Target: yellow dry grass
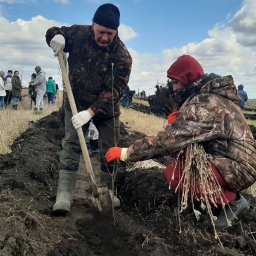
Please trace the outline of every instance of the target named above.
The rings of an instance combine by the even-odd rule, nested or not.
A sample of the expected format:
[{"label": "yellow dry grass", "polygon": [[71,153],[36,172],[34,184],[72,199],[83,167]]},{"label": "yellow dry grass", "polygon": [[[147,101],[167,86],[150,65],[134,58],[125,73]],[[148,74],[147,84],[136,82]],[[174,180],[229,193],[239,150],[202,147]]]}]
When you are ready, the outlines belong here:
[{"label": "yellow dry grass", "polygon": [[132,101],[139,104],[147,106],[149,106],[149,104],[147,100],[142,100],[135,98],[134,97]]},{"label": "yellow dry grass", "polygon": [[254,109],[256,110],[256,104],[255,100],[250,99],[246,102],[245,107],[249,108]]},{"label": "yellow dry grass", "polygon": [[247,189],[246,190],[247,193],[253,195],[251,196],[256,196],[256,184],[253,184],[252,186]]},{"label": "yellow dry grass", "polygon": [[165,119],[152,115],[144,114],[144,113],[133,110],[134,109],[121,108],[121,113],[120,120],[130,128],[131,130],[140,132],[144,133],[149,136],[152,136],[157,134],[158,132],[163,130],[165,125],[168,123]]},{"label": "yellow dry grass", "polygon": [[56,104],[50,105],[45,104],[44,109],[40,114],[35,114],[33,110],[30,107],[30,98],[25,95],[19,105],[17,111],[12,109],[12,106],[9,106],[4,110],[0,112],[0,154],[6,154],[11,152],[11,146],[14,140],[29,127],[29,121],[35,121],[45,116],[50,114],[50,113],[59,109],[61,105],[62,99],[62,95],[63,94],[59,93]]}]

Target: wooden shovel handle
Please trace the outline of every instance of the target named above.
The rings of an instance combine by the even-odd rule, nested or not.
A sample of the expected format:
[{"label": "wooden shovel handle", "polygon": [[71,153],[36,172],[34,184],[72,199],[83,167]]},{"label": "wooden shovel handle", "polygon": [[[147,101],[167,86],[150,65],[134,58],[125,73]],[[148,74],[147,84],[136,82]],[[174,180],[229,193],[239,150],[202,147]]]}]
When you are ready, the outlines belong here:
[{"label": "wooden shovel handle", "polygon": [[[80,128],[76,129],[77,131],[78,136],[83,156],[87,172],[88,172],[91,183],[91,186],[94,197],[98,199],[99,195],[97,187],[95,175],[92,166],[89,155],[84,136],[83,131],[81,126]],[[65,63],[66,57],[64,52],[62,52],[58,55],[58,59],[65,87],[69,102],[71,109],[72,115],[74,115],[78,113],[73,94],[72,90],[68,76],[66,64]],[[101,208],[99,200],[97,200],[96,199],[99,210],[101,210]]]}]

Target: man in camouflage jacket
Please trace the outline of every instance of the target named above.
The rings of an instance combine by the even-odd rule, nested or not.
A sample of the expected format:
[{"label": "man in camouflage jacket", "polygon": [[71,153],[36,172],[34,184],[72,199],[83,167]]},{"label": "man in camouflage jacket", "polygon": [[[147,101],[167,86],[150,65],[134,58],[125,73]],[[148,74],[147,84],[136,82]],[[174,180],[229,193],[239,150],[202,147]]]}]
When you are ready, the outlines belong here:
[{"label": "man in camouflage jacket", "polygon": [[[66,212],[70,211],[70,202],[72,198],[81,150],[75,129],[83,126],[85,134],[88,128],[90,119],[92,119],[99,132],[99,138],[101,149],[101,180],[111,188],[111,180],[112,165],[107,165],[105,161],[104,156],[108,148],[115,145],[118,140],[119,130],[120,101],[123,91],[127,88],[132,64],[131,56],[123,43],[120,39],[117,31],[119,24],[120,13],[117,7],[111,4],[103,4],[97,10],[93,18],[93,25],[74,25],[70,27],[53,27],[48,30],[46,34],[46,40],[48,45],[52,47],[56,56],[63,50],[69,53],[68,61],[69,73],[69,78],[79,114],[72,116],[67,97],[64,92],[65,120],[65,137],[63,141],[63,148],[60,157],[60,166],[59,183],[56,202],[53,208],[54,211],[61,211]],[[69,191],[68,196],[63,196],[65,190]],[[68,188],[64,183],[68,180]]]},{"label": "man in camouflage jacket", "polygon": [[[251,131],[238,104],[240,100],[232,76],[221,77],[215,74],[205,74],[200,64],[192,57],[188,55],[183,55],[172,64],[168,71],[168,76],[171,80],[175,93],[171,99],[176,103],[175,111],[168,117],[169,125],[155,137],[148,137],[137,141],[128,148],[122,148],[116,147],[110,148],[106,155],[106,161],[123,160],[136,161],[150,159],[157,156],[172,155],[174,160],[166,169],[165,174],[171,188],[177,188],[183,192],[188,188],[187,196],[207,200],[214,205],[225,205],[229,202],[234,214],[226,209],[228,219],[232,221],[236,215],[248,207],[248,202],[239,192],[251,186],[256,181],[256,144]],[[215,224],[220,227],[227,227],[225,214],[221,211]]]}]

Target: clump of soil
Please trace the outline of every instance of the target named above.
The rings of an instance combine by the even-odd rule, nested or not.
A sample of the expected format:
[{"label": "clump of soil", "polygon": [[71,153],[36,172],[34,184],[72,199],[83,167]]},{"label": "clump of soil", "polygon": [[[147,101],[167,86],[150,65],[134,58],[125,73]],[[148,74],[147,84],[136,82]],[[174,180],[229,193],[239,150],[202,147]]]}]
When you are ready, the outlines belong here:
[{"label": "clump of soil", "polygon": [[[113,216],[100,214],[88,198],[88,194],[85,190],[88,182],[84,174],[80,171],[78,179],[78,189],[72,207],[71,213],[66,216],[54,216],[51,211],[55,198],[57,188],[59,159],[58,154],[61,148],[61,140],[63,136],[63,129],[60,112],[55,112],[31,125],[29,129],[16,139],[12,147],[12,153],[7,155],[0,155],[0,171],[1,175],[0,186],[1,193],[0,198],[1,203],[0,216],[0,255],[9,256],[34,255],[63,256],[104,255],[144,256],[179,255],[256,255],[256,249],[256,212],[255,208],[256,202],[254,197],[245,195],[250,201],[251,205],[249,211],[232,227],[219,233],[223,248],[214,237],[213,231],[206,214],[200,221],[196,221],[191,209],[181,214],[177,214],[178,196],[169,190],[163,174],[163,169],[157,167],[143,168],[137,168],[129,172],[125,171],[132,166],[120,165],[116,180],[117,191],[122,203],[122,207],[114,212]],[[121,146],[130,145],[134,139],[143,138],[144,134],[131,132],[127,127],[122,126],[121,137]],[[93,166],[97,166],[97,155],[91,158]],[[169,160],[166,158],[156,159],[160,163],[164,164]]]}]

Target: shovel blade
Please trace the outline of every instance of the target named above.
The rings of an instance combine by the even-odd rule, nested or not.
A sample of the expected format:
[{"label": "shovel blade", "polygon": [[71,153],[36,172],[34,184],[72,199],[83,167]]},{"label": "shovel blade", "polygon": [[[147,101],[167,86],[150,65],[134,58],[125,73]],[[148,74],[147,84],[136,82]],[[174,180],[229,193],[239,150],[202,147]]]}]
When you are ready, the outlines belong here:
[{"label": "shovel blade", "polygon": [[99,186],[98,189],[99,196],[99,200],[101,204],[102,210],[103,213],[107,213],[112,214],[113,210],[112,200],[110,195],[109,190],[106,186]]}]

